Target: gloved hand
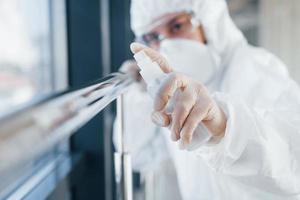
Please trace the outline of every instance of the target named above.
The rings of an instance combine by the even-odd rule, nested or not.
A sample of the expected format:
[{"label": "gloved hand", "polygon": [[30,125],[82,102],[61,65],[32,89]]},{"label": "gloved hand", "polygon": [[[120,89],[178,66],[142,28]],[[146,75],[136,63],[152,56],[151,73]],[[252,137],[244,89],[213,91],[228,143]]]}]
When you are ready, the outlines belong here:
[{"label": "gloved hand", "polygon": [[132,53],[137,53],[140,51],[144,51],[153,61],[158,63],[163,71],[167,73],[154,100],[154,110],[152,117],[153,122],[160,126],[169,127],[171,131],[171,136],[174,141],[181,139],[183,139],[184,146],[190,144],[195,130],[201,121],[203,123],[213,136],[218,138],[223,137],[226,127],[227,119],[222,109],[218,105],[210,96],[208,91],[204,85],[182,74],[174,72],[166,59],[157,52],[143,45],[136,43],[132,43],[131,47]]}]

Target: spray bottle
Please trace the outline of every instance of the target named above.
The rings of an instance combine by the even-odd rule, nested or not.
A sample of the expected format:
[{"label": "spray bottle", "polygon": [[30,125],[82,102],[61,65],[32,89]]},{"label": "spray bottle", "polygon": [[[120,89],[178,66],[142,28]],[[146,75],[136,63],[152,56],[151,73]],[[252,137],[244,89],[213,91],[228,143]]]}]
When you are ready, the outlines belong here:
[{"label": "spray bottle", "polygon": [[[147,56],[145,52],[141,51],[134,55],[135,61],[136,59],[137,64],[141,70],[139,72],[145,81],[147,85],[147,90],[151,97],[153,98],[159,88],[161,82],[166,75],[157,63],[152,61],[149,56]],[[202,145],[208,142],[211,138],[211,136],[209,132],[206,128],[201,122],[196,129],[193,135],[192,142],[188,146],[184,147],[182,139],[179,140],[179,145],[181,149],[185,148],[190,151],[196,149]]]}]

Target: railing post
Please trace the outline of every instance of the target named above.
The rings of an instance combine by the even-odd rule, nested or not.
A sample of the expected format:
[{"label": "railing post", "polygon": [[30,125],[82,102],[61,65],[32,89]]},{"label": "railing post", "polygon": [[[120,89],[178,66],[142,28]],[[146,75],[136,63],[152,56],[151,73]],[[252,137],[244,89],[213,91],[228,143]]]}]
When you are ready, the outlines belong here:
[{"label": "railing post", "polygon": [[117,151],[114,155],[115,163],[115,179],[117,188],[116,193],[117,191],[117,200],[132,200],[133,198],[132,177],[132,173],[131,158],[130,154],[126,151],[124,140],[124,112],[123,101],[124,96],[120,95],[117,99],[117,131],[116,129],[117,139],[116,143],[117,147]]}]

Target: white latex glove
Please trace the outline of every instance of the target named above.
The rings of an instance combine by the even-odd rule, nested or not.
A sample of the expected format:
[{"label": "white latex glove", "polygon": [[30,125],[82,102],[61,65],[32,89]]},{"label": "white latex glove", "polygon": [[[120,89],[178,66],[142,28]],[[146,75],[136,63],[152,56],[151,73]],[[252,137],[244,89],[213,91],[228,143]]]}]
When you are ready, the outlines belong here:
[{"label": "white latex glove", "polygon": [[[140,51],[144,51],[153,61],[158,63],[163,71],[167,74],[161,84],[154,100],[154,111],[152,115],[152,119],[155,124],[165,127],[169,127],[171,131],[171,138],[175,141],[182,139],[184,147],[190,144],[192,140],[193,134],[198,125],[202,122],[214,137],[219,138],[224,136],[227,120],[223,111],[210,96],[208,91],[204,85],[182,74],[174,72],[164,57],[154,50],[137,43],[132,43],[131,47],[132,53],[137,53]],[[168,113],[172,113],[169,117]]]}]

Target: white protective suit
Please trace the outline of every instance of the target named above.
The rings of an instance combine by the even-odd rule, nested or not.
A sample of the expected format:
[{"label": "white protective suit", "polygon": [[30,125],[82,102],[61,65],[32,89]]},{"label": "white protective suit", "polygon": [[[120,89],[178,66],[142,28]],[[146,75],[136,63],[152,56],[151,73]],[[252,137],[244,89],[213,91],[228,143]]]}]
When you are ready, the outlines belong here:
[{"label": "white protective suit", "polygon": [[[191,4],[196,17],[203,26],[208,46],[215,56],[215,61],[221,66],[215,79],[212,84],[207,86],[216,100],[226,113],[228,120],[224,138],[217,144],[207,144],[192,152],[179,150],[177,145],[170,140],[170,134],[168,129],[156,127],[150,120],[152,109],[152,101],[149,95],[142,92],[135,84],[125,98],[125,140],[128,150],[133,154],[133,166],[137,171],[156,170],[164,180],[170,180],[165,185],[164,196],[160,199],[207,200],[251,200],[255,199],[272,200],[300,199],[300,91],[298,86],[289,76],[285,66],[280,60],[266,50],[249,45],[243,35],[236,27],[229,16],[225,0],[192,0],[188,1],[180,0],[137,0],[133,2],[132,9],[140,9],[140,16],[132,10],[132,27],[138,37],[146,29],[141,22],[148,23],[146,17],[142,19],[142,13],[162,15],[163,11],[154,8],[159,8],[166,4],[171,13],[177,10],[172,10],[172,1],[178,10],[181,2]],[[170,171],[161,164],[166,162],[174,166],[177,179],[170,175]],[[141,7],[143,1],[145,7]]]}]

